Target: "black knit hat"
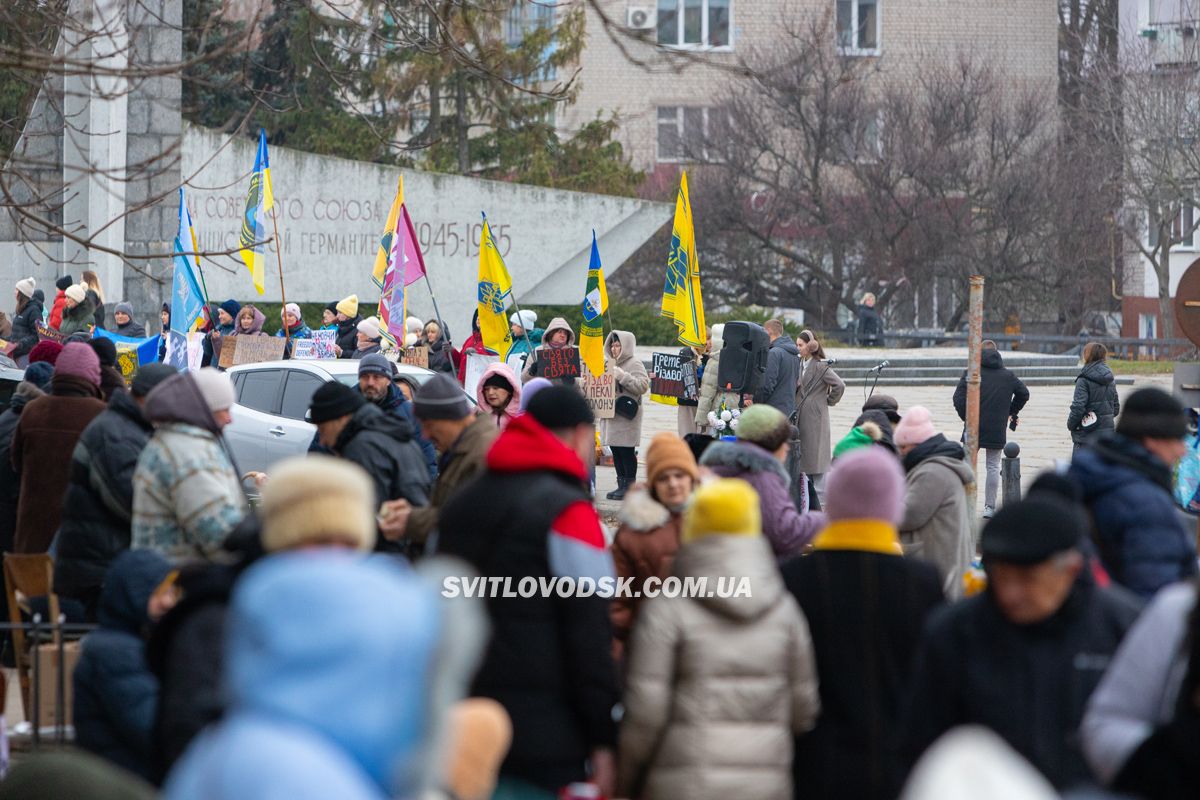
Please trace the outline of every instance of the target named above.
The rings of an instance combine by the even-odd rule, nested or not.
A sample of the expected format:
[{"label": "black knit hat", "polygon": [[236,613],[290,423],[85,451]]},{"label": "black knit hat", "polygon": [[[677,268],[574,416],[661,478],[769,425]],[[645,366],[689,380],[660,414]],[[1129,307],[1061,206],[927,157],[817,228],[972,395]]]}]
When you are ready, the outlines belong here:
[{"label": "black knit hat", "polygon": [[1088,527],[1081,508],[1043,490],[1023,500],[1003,506],[984,527],[981,536],[980,551],[984,560],[1024,565],[1038,564],[1061,552],[1079,547]]},{"label": "black knit hat", "polygon": [[580,391],[571,386],[557,385],[540,390],[527,406],[526,412],[547,429],[554,430],[570,429],[580,425],[594,423],[594,414]]},{"label": "black knit hat", "polygon": [[89,340],[88,343],[96,353],[100,363],[103,366],[115,366],[117,357],[117,353],[115,343],[110,339],[102,337],[98,337]]},{"label": "black knit hat", "polygon": [[359,392],[336,381],[330,381],[318,388],[312,397],[308,417],[309,421],[316,424],[336,419],[353,413],[363,406],[366,401]]},{"label": "black knit hat", "polygon": [[325,306],[325,310],[329,311],[336,315],[338,313],[336,307],[338,301],[332,301]]},{"label": "black knit hat", "polygon": [[470,403],[457,382],[444,373],[438,373],[419,388],[413,398],[414,412],[416,417],[421,420],[460,420],[472,415],[475,407]]},{"label": "black knit hat", "polygon": [[61,291],[64,291],[75,283],[71,275],[65,275],[56,280],[55,284],[57,289]]},{"label": "black knit hat", "polygon": [[1117,433],[1131,439],[1182,439],[1187,433],[1187,421],[1182,404],[1174,397],[1161,389],[1151,387],[1136,390],[1122,403],[1120,416],[1116,427]]}]

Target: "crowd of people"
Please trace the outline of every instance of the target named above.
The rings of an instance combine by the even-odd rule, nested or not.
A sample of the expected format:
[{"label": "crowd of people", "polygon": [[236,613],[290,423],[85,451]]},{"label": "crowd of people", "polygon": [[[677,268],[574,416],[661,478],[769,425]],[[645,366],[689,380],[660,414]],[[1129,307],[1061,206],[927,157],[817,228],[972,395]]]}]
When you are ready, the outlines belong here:
[{"label": "crowd of people", "polygon": [[[599,421],[574,379],[541,376],[544,351],[574,345],[570,323],[521,310],[509,318],[524,364],[496,361],[465,387],[465,353],[486,353],[478,327],[456,348],[441,323],[406,320],[405,344],[426,343],[433,376],[419,384],[400,376],[382,345],[378,320],[361,318],[353,295],[324,310],[342,357],[357,359],[357,381],[318,387],[306,414],[317,430],[308,454],[241,474],[223,438],[236,398],[230,375],[210,365],[191,372],[152,363],[106,390],[104,340],[37,343],[0,426],[0,544],[6,553],[51,555],[54,589],[67,620],[92,623],[72,678],[76,753],[22,756],[0,786],[0,794],[192,798],[295,797],[551,800],[555,798],[870,798],[975,796],[921,791],[968,762],[978,785],[1036,787],[1041,795],[996,789],[1002,797],[1051,797],[1074,791],[1118,791],[1149,799],[1197,796],[1200,662],[1195,540],[1172,496],[1171,469],[1184,452],[1188,419],[1179,401],[1158,389],[1138,389],[1119,405],[1101,345],[1088,345],[1068,422],[1077,446],[1068,468],[1039,476],[1022,500],[998,504],[991,463],[1030,395],[991,346],[983,354],[980,438],[988,470],[982,532],[964,489],[976,479],[955,432],[948,436],[928,409],[872,394],[850,431],[832,431],[828,413],[845,392],[813,331],[792,339],[771,319],[764,382],[752,396],[718,384],[723,326],[713,326],[708,346],[682,353],[696,367],[697,397],[678,406],[678,432],[657,432],[639,460],[649,379],[632,332],[613,330],[603,343],[618,398],[615,417]],[[206,340],[215,354],[223,336],[264,335],[262,311],[227,300]],[[595,500],[598,441],[612,453],[618,505],[610,534]],[[293,337],[311,329],[290,304],[281,322]],[[94,308],[68,282],[61,309]],[[570,583],[574,591],[509,592],[509,588]],[[582,591],[617,578],[617,593]],[[118,303],[116,325],[129,326],[133,316]],[[954,406],[965,417],[965,377]],[[482,575],[486,594],[462,590]],[[664,591],[673,578],[691,591]]]}]

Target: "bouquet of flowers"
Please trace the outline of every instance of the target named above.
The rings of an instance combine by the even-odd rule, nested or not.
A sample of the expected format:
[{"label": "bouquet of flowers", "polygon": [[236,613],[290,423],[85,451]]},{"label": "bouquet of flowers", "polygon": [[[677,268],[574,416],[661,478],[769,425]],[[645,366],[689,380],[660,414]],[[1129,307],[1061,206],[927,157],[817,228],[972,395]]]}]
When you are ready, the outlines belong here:
[{"label": "bouquet of flowers", "polygon": [[719,436],[727,430],[731,432],[736,431],[741,413],[738,409],[729,409],[723,399],[719,408],[708,412],[707,418],[709,427]]}]

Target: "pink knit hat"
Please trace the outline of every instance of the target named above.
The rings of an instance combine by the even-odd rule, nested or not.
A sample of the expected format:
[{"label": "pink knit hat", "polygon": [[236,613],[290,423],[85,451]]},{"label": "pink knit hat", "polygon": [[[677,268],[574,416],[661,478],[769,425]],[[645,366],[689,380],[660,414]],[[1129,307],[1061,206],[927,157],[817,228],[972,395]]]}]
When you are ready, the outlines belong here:
[{"label": "pink knit hat", "polygon": [[86,380],[98,387],[101,379],[99,359],[94,349],[85,343],[79,342],[71,342],[66,345],[59,355],[55,363],[55,376],[72,376]]},{"label": "pink knit hat", "polygon": [[904,413],[900,421],[894,429],[893,437],[895,444],[899,447],[919,444],[936,435],[937,431],[933,424],[930,411],[926,407],[920,406],[913,406]]},{"label": "pink knit hat", "polygon": [[830,521],[853,519],[882,520],[894,525],[903,517],[905,486],[905,477],[899,461],[892,453],[881,447],[866,447],[845,454],[835,462],[826,480],[824,509]]}]

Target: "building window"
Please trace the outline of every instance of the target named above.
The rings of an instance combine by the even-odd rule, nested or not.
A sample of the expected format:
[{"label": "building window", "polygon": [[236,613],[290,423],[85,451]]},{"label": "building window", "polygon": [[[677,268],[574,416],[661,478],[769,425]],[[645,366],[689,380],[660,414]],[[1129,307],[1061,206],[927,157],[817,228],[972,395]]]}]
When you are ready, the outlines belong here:
[{"label": "building window", "polygon": [[880,51],[880,33],[879,0],[836,0],[836,30],[838,47],[844,55],[878,55]]},{"label": "building window", "polygon": [[[1172,221],[1171,228],[1171,238],[1176,243],[1172,245],[1172,250],[1197,250],[1197,226],[1200,220],[1197,216],[1195,205],[1189,202],[1184,202],[1179,208]],[[1161,206],[1149,212],[1147,220],[1147,244],[1152,249],[1157,248],[1160,242],[1158,222],[1163,212]]]},{"label": "building window", "polygon": [[[556,4],[543,0],[517,0],[507,12],[504,23],[505,39],[510,48],[519,48],[528,36],[543,29],[553,28],[556,22],[555,15]],[[541,67],[528,77],[534,82],[556,80],[556,68],[548,62],[557,50],[557,37],[551,39],[541,54]],[[528,83],[523,76],[518,76],[513,80],[522,86]]]},{"label": "building window", "polygon": [[661,163],[708,162],[715,160],[707,145],[710,109],[705,107],[670,106],[657,108],[657,161]]},{"label": "building window", "polygon": [[732,0],[657,0],[657,41],[660,45],[679,48],[731,48],[731,10]]}]

